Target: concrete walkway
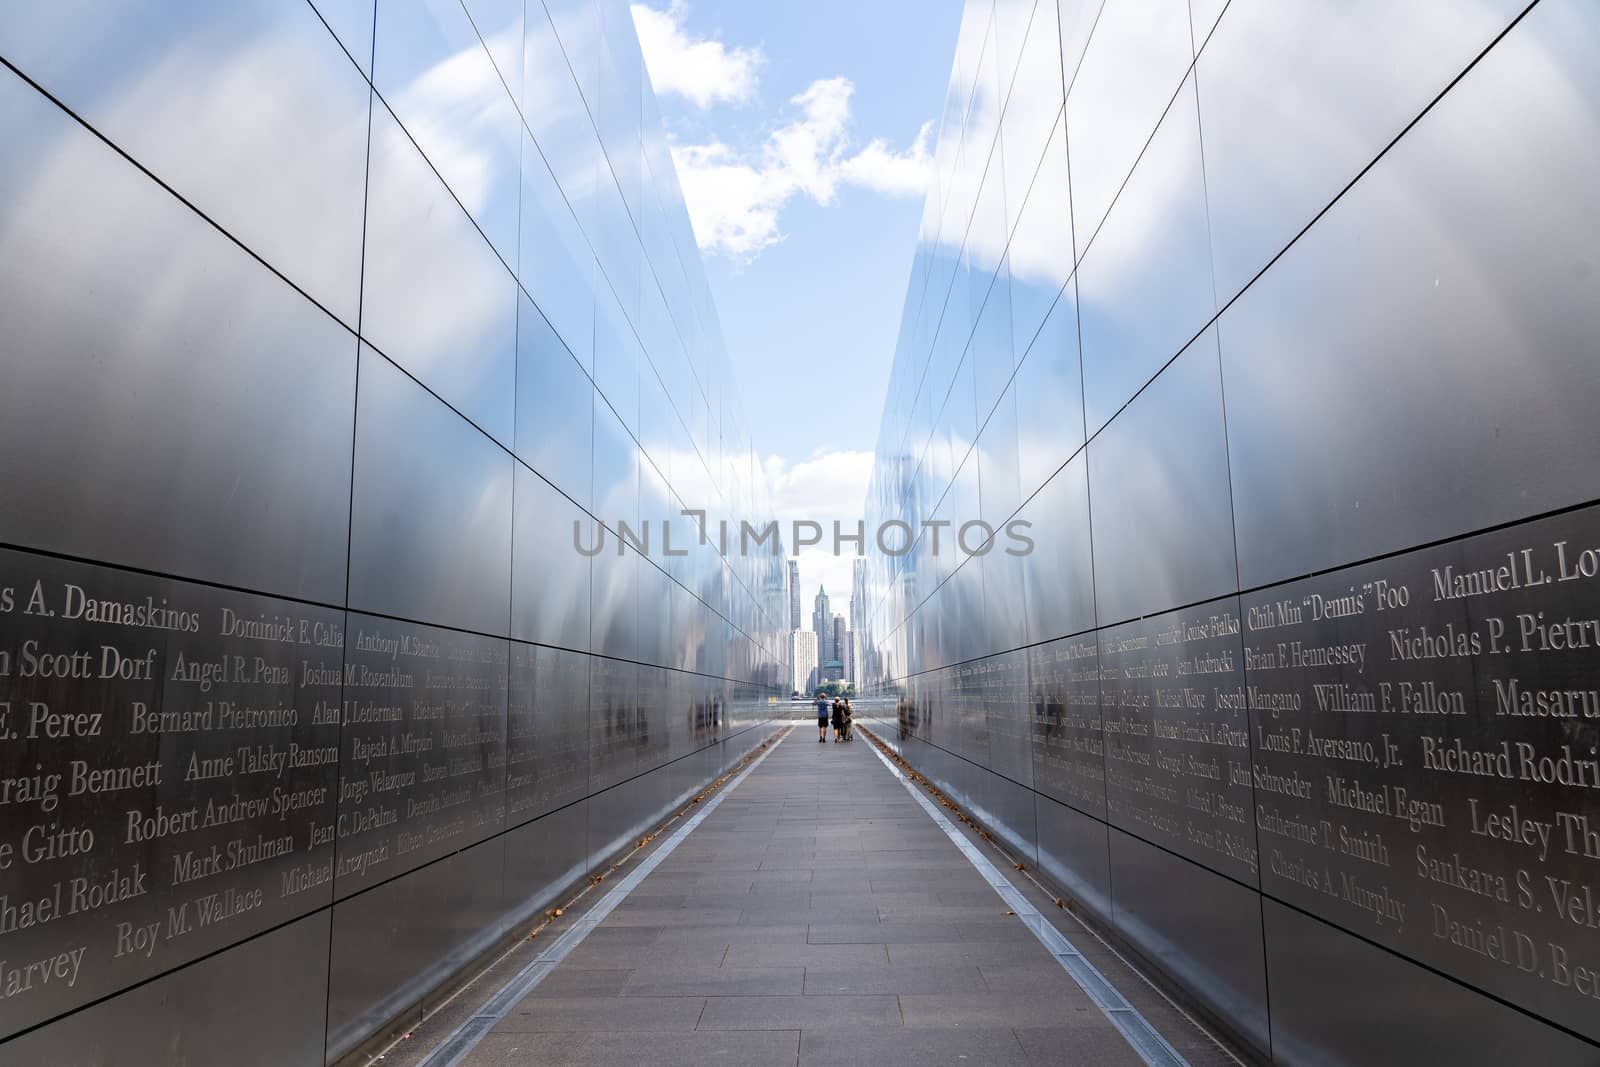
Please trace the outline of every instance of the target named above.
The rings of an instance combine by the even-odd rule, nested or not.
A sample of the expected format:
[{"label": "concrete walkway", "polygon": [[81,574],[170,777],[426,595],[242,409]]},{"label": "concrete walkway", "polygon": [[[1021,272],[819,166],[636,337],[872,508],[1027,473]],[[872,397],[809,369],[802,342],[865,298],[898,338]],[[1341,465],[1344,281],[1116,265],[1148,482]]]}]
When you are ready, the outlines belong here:
[{"label": "concrete walkway", "polygon": [[479,1042],[463,1063],[473,1066],[541,1064],[945,1064],[1140,1064],[1142,1060],[987,884],[869,749],[870,741],[818,744],[810,727],[799,727],[542,982]]}]

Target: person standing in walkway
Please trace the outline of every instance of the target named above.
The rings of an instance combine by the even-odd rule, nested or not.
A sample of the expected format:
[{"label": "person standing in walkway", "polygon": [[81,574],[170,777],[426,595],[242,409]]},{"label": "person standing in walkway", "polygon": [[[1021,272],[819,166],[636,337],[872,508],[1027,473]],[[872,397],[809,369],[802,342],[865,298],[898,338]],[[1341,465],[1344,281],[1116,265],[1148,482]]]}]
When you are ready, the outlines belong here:
[{"label": "person standing in walkway", "polygon": [[841,697],[835,697],[832,706],[832,722],[834,733],[834,740],[836,744],[843,740],[843,702]]},{"label": "person standing in walkway", "polygon": [[847,742],[853,740],[852,728],[853,722],[853,707],[846,696],[842,701],[842,728],[843,740]]},{"label": "person standing in walkway", "polygon": [[826,696],[820,689],[816,695],[815,701],[819,734],[819,743],[825,743],[827,730],[829,723],[829,704]]}]

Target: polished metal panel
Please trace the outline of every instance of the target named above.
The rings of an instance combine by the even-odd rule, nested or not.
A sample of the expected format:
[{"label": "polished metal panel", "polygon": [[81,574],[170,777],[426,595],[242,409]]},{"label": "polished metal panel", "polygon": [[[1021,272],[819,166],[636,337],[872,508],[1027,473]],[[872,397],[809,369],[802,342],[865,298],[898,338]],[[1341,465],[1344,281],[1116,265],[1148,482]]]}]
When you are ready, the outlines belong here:
[{"label": "polished metal panel", "polygon": [[603,289],[597,299],[595,324],[594,381],[597,389],[628,431],[637,433],[639,423],[641,358],[638,343],[629,320],[615,298],[608,290]]},{"label": "polished metal panel", "polygon": [[355,342],[351,335],[8,71],[0,70],[0,119],[9,143],[0,168],[0,319],[5,322],[7,387],[0,391],[0,449],[11,460],[0,465],[0,541],[331,603],[342,600]]},{"label": "polished metal panel", "polygon": [[581,651],[590,648],[592,560],[583,552],[592,546],[594,524],[588,515],[526,467],[516,466],[514,484],[516,500],[512,562],[511,637]]},{"label": "polished metal panel", "polygon": [[607,554],[616,555],[620,526],[625,523],[636,537],[640,533],[639,494],[639,452],[636,441],[604,397],[596,390],[592,395],[594,427],[593,432],[593,474],[592,513],[609,528]]},{"label": "polished metal panel", "polygon": [[1251,818],[1253,791],[1251,745],[1241,650],[1240,602],[1229,598],[1100,630],[1098,659],[1108,821],[1115,826],[1248,885],[1259,885],[1256,837]]},{"label": "polished metal panel", "polygon": [[1081,453],[1053,476],[1019,512],[1018,519],[1030,525],[1014,530],[1033,546],[1009,536],[1005,548],[1028,552],[1017,560],[1025,595],[1024,602],[1027,642],[1039,642],[1090,629],[1095,623],[1094,593],[1086,453]]},{"label": "polished metal panel", "polygon": [[[584,57],[595,58],[596,52],[573,52],[573,37],[585,20],[572,18],[578,8],[587,9],[592,17],[592,0],[564,0],[547,5],[525,5],[524,84],[522,114],[542,156],[591,244],[596,242],[600,223],[596,200],[590,190],[600,182],[606,164],[585,97],[572,72],[585,69]],[[582,45],[592,50],[592,38]]]},{"label": "polished metal panel", "polygon": [[596,0],[549,0],[543,5],[554,28],[578,89],[586,100],[597,101],[597,84],[599,76],[598,45],[600,38],[599,14]]},{"label": "polished metal panel", "polygon": [[1268,1047],[1267,987],[1259,895],[1252,890],[1112,827],[1108,831],[1114,922],[1120,933],[1164,970],[1183,981],[1190,994],[1215,1013],[1231,1022],[1241,1035],[1263,1053]]},{"label": "polished metal panel", "polygon": [[519,0],[464,0],[464,5],[477,31],[512,99],[520,104],[523,94],[524,3]]},{"label": "polished metal panel", "polygon": [[1111,914],[1107,829],[1104,823],[1070,806],[1058,803],[1041,793],[1035,793],[1037,837],[1037,865],[1043,875],[1066,892],[1065,902],[1076,908],[1082,905],[1104,922]]},{"label": "polished metal panel", "polygon": [[505,837],[497,837],[343,900],[332,908],[332,933],[324,970],[327,977],[327,1063],[334,1063],[370,1034],[394,1020],[420,1021],[425,996],[485,949],[501,933]]},{"label": "polished metal panel", "polygon": [[1548,1027],[1535,1019],[1269,899],[1263,902],[1268,972],[1272,980],[1272,1045],[1277,1060],[1292,1063],[1353,1063],[1379,1065],[1433,1062],[1485,1066],[1508,1063],[1589,1064],[1595,1061],[1595,1046]]},{"label": "polished metal panel", "polygon": [[669,769],[657,769],[593,794],[587,801],[588,813],[587,838],[588,866],[591,871],[602,870],[608,858],[658,823],[670,805],[668,788]]},{"label": "polished metal panel", "polygon": [[376,0],[312,0],[312,5],[364,75],[370,78],[374,17]]},{"label": "polished metal panel", "polygon": [[[1093,33],[1067,94],[1065,107],[1067,135],[1072,165],[1072,212],[1079,248],[1087,247],[1182,82],[1193,57],[1188,12],[1185,5],[1158,0],[1110,0],[1096,16],[1086,11],[1076,14],[1072,28],[1093,19]],[[1067,9],[1081,6],[1068,3],[1062,11],[1064,38],[1070,30]],[[1064,50],[1064,65],[1070,67],[1070,47]]]},{"label": "polished metal panel", "polygon": [[371,140],[361,335],[470,420],[508,446],[512,444],[516,390],[517,292],[515,279],[387,108],[374,106]]},{"label": "polished metal panel", "polygon": [[344,727],[342,731],[335,894],[342,899],[496,833],[504,827],[508,715],[508,642],[500,639],[352,613],[346,621],[347,659]]},{"label": "polished metal panel", "polygon": [[517,372],[517,415],[516,452],[519,457],[580,507],[589,508],[592,498],[593,460],[593,386],[584,371],[570,354],[538,308],[524,298],[519,301]]},{"label": "polished metal panel", "polygon": [[1236,588],[1228,467],[1214,331],[1208,330],[1128,406],[1127,410],[1090,443],[1087,450],[1095,553],[1094,566],[1098,620],[1103,624],[1209,598]]},{"label": "polished metal panel", "polygon": [[[241,1063],[330,1062],[434,1007],[441,985],[721,770],[762,737],[768,687],[783,677],[781,558],[743,559],[686,536],[676,508],[687,502],[735,525],[770,509],[682,196],[626,5],[475,0],[170,3],[153,12],[67,3],[0,14],[0,55],[25,75],[1,72],[0,305],[8,341],[0,423],[0,764],[0,1062],[212,1060],[220,1047]],[[970,365],[961,427],[963,455],[977,434]],[[674,556],[639,520],[680,520]],[[571,540],[594,546],[603,519],[609,541],[593,563]]]},{"label": "polished metal panel", "polygon": [[589,658],[589,700],[588,709],[589,753],[589,781],[592,794],[628,780],[636,774],[639,750],[648,744],[651,721],[640,701],[639,682],[640,667],[636,664],[594,656]]},{"label": "polished metal panel", "polygon": [[[1052,180],[1065,181],[1065,169],[1041,169],[1041,154],[1060,153],[1060,168],[1065,166],[1064,139],[1050,136],[1051,126],[1059,125],[1063,99],[1059,32],[1053,0],[1035,4],[1032,0],[1015,5],[1015,15],[1026,23],[1024,41],[1019,35],[1025,28],[1019,24],[1009,35],[1020,52],[1013,69],[1002,63],[1002,81],[1009,87],[1006,109],[1001,122],[1000,142],[1004,160],[1008,233],[1027,234],[1019,225],[1025,199],[1038,174],[1047,180],[1039,203],[1048,203],[1069,226],[1068,212],[1060,211],[1065,185],[1051,185]],[[1010,78],[1004,72],[1010,68],[1016,72]]]},{"label": "polished metal panel", "polygon": [[640,560],[638,572],[639,587],[637,659],[644,663],[664,665],[669,657],[670,632],[670,603],[673,590],[679,588],[650,558]]},{"label": "polished metal panel", "polygon": [[0,551],[0,678],[7,679],[0,707],[0,769],[7,829],[0,836],[0,868],[4,873],[0,919],[8,960],[67,960],[53,982],[38,982],[12,968],[0,1006],[0,1033],[10,1034],[325,905],[330,900],[339,753],[343,612],[14,551]]},{"label": "polished metal panel", "polygon": [[[1261,0],[1234,2],[1197,60],[1208,200],[1212,222],[1218,297],[1225,304],[1375,157],[1527,6],[1524,0],[1435,0],[1397,5],[1370,0],[1319,10]],[[1198,43],[1205,28],[1197,5],[1195,30]]]},{"label": "polished metal panel", "polygon": [[202,1063],[214,1060],[219,1049],[228,1049],[228,1063],[265,1067],[321,1063],[327,1005],[327,954],[330,912],[323,910],[160,979],[103,1001],[79,1013],[40,1028],[0,1046],[0,1059],[13,1064],[111,1064]]},{"label": "polished metal panel", "polygon": [[982,652],[1014,648],[1026,642],[1026,606],[1024,553],[1026,545],[1008,524],[1022,502],[1019,488],[1016,406],[1012,391],[1008,389],[994,410],[974,452],[979,470],[980,508],[953,531],[959,551],[977,554],[969,565],[981,568],[985,627],[982,637]]},{"label": "polished metal panel", "polygon": [[516,12],[514,26],[476,26],[460,2],[380,0],[377,11],[373,61],[373,86],[505,263],[516,264],[518,253],[519,160],[523,137],[514,98],[484,44],[485,39],[500,44],[504,34],[514,30],[516,42],[521,40],[521,11]]},{"label": "polished metal panel", "polygon": [[1577,548],[1600,540],[1600,511],[1587,509],[1255,593],[1244,598],[1245,660],[1258,765],[1272,776],[1256,784],[1266,866],[1262,887],[1294,906],[1595,1040],[1600,1030],[1577,975],[1590,948],[1587,877],[1596,857],[1589,810],[1600,773],[1595,758],[1600,701],[1593,690],[1592,590]]},{"label": "polished metal panel", "polygon": [[[222,4],[183,0],[151,6],[126,0],[66,0],[0,13],[0,54],[97,131],[353,329],[357,325],[369,91],[365,82],[310,5],[259,0]],[[61,169],[78,160],[52,153],[35,162],[52,160],[57,173],[38,172],[39,192],[56,192]],[[347,13],[348,33],[360,34],[360,14]],[[372,0],[366,0],[365,32],[370,39]],[[358,53],[364,63],[371,43],[362,43]],[[73,239],[99,243],[85,233]],[[63,291],[84,291],[66,283]]]},{"label": "polished metal panel", "polygon": [[545,908],[560,901],[562,893],[585,876],[588,870],[587,839],[587,801],[580,800],[509,832],[504,838],[505,858],[506,923],[513,926],[538,914]]},{"label": "polished metal panel", "polygon": [[1190,0],[1191,31],[1194,44],[1197,52],[1205,47],[1223,11],[1228,5],[1228,0]]},{"label": "polished metal panel", "polygon": [[561,338],[566,347],[586,370],[592,368],[594,323],[594,263],[592,250],[538,145],[525,136],[522,151],[521,233],[517,273],[520,283]]},{"label": "polished metal panel", "polygon": [[1098,430],[1208,323],[1216,310],[1211,276],[1205,188],[1193,79],[1186,79],[1105,221],[1082,259],[1077,277],[1086,423],[1090,435]]},{"label": "polished metal panel", "polygon": [[1030,869],[1037,867],[1038,853],[1034,806],[1037,795],[1031,789],[1004,776],[976,769],[978,776],[978,794],[973,810],[980,813],[988,824],[996,827],[994,835],[1007,852]]},{"label": "polished metal panel", "polygon": [[[1100,703],[1101,690],[1098,639],[1093,633],[1038,645],[1028,650],[1029,680],[1028,704],[1032,733],[1033,786],[1040,793],[1103,821],[1107,805],[1105,736]],[[1041,850],[1046,840],[1041,820]]]},{"label": "polished metal panel", "polygon": [[1084,440],[1082,390],[1079,356],[1076,282],[1068,282],[1055,299],[1017,370],[1014,389],[1017,403],[1020,489],[1025,498],[1046,482],[1080,448]]},{"label": "polished metal panel", "polygon": [[980,427],[986,422],[992,409],[1008,384],[1015,369],[1015,358],[1012,348],[1012,312],[1009,270],[1003,260],[995,273],[975,325],[968,355],[972,368],[976,423]]},{"label": "polished metal panel", "polygon": [[1069,91],[1075,83],[1083,57],[1093,29],[1097,22],[1104,0],[1056,0],[1057,16],[1059,27],[1063,82]]},{"label": "polished metal panel", "polygon": [[[1600,34],[1600,19],[1586,8],[1540,4],[1239,300],[1221,321],[1243,582],[1255,585],[1534,514],[1600,496],[1593,456],[1600,434],[1586,414],[1599,387],[1587,341],[1600,331],[1600,276],[1588,267],[1600,225],[1600,188],[1592,179],[1600,130],[1600,71],[1588,60]],[[1329,277],[1341,277],[1337,300],[1305,299]],[[1315,406],[1316,418],[1288,417],[1303,404]]]},{"label": "polished metal panel", "polygon": [[[1022,363],[1073,270],[1074,255],[1070,213],[1064,204],[1068,191],[1068,164],[1064,125],[1059,119],[1050,134],[1036,173],[1031,175],[1026,201],[1017,205],[1021,215],[1008,247],[1009,276],[1011,284],[1012,344],[1018,363]],[[1067,321],[1072,325],[1072,353],[1077,349],[1075,311],[1069,301]]]},{"label": "polished metal panel", "polygon": [[350,564],[351,607],[503,635],[509,621],[513,458],[382,357],[364,347],[357,419],[355,488],[352,497]]},{"label": "polished metal panel", "polygon": [[598,654],[632,660],[637,659],[640,645],[639,628],[641,581],[640,567],[650,566],[632,549],[624,546],[617,535],[595,525],[595,539],[605,538],[605,549],[592,559],[592,607],[590,627],[590,649]]},{"label": "polished metal panel", "polygon": [[[908,555],[869,555],[863,687],[885,701],[881,725],[911,764],[1127,939],[1254,1050],[1283,1062],[1582,1060],[1595,1052],[1592,869],[1600,839],[1587,812],[1600,776],[1592,596],[1598,523],[1591,338],[1600,334],[1595,270],[1599,19],[1582,5],[1473,2],[1458,6],[1349,4],[1325,11],[1246,0],[1048,2],[1022,13],[977,0],[967,6],[905,303],[866,506],[868,523],[990,521],[1017,499],[1036,549],[1016,562],[935,553],[928,531]],[[1027,776],[1017,765],[1013,656],[1026,654]],[[1054,15],[1066,102],[1033,48]],[[1010,307],[1010,386],[993,311]]]},{"label": "polished metal panel", "polygon": [[571,652],[541,648],[536,651],[535,744],[542,791],[551,806],[570,803],[589,793],[588,778],[590,659]]}]

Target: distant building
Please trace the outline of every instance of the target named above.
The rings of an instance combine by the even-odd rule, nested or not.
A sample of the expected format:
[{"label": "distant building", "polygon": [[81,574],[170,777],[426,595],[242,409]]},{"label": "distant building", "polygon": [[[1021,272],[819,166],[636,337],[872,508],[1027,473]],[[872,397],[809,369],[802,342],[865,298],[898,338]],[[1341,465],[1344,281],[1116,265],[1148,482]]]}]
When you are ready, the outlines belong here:
[{"label": "distant building", "polygon": [[848,656],[840,656],[847,666],[847,680],[859,688],[863,686],[866,672],[862,663],[867,631],[866,619],[867,609],[867,560],[857,558],[853,561],[851,594],[849,602],[849,620],[850,646]]},{"label": "distant building", "polygon": [[820,681],[824,682],[831,681],[843,681],[843,665],[839,660],[833,659],[826,662],[821,668],[821,676]]},{"label": "distant building", "polygon": [[802,693],[813,692],[817,681],[818,665],[816,635],[813,631],[796,630],[791,633],[791,651],[792,690]]},{"label": "distant building", "polygon": [[831,635],[831,646],[827,659],[838,660],[846,673],[840,677],[846,677],[848,668],[846,660],[848,643],[846,622],[843,615],[835,615],[832,620]]},{"label": "distant building", "polygon": [[818,657],[819,663],[825,663],[827,660],[837,658],[834,650],[831,617],[828,598],[823,587],[819,585],[819,589],[815,599],[812,621],[812,629],[817,638]]},{"label": "distant building", "polygon": [[800,631],[802,623],[800,586],[797,561],[791,560],[787,563],[788,582],[789,630],[794,631]]},{"label": "distant building", "polygon": [[864,631],[866,607],[867,562],[862,559],[853,560],[851,593],[849,601],[849,626],[852,631]]}]

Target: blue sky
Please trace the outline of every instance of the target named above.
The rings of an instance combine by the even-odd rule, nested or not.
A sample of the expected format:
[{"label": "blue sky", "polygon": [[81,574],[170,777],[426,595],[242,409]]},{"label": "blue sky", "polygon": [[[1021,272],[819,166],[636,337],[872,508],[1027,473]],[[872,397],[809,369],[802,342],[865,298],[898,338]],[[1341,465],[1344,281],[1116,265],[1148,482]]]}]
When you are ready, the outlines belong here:
[{"label": "blue sky", "polygon": [[[780,517],[857,518],[864,494],[924,198],[925,176],[948,81],[963,4],[956,0],[643,0],[632,7],[650,72],[756,441],[765,458]],[[809,590],[823,580],[833,596],[848,594],[849,562],[809,553],[801,557],[802,580]]]}]

